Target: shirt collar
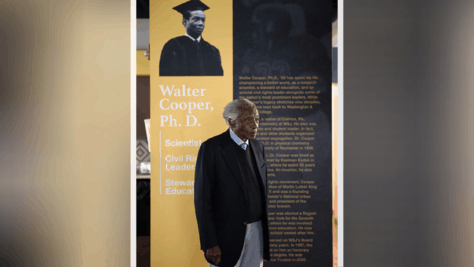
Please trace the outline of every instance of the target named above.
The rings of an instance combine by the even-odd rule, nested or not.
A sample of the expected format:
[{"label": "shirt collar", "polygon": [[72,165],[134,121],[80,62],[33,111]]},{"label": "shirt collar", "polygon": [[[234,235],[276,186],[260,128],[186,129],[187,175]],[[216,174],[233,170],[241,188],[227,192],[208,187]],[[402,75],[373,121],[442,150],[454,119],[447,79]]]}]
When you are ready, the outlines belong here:
[{"label": "shirt collar", "polygon": [[240,146],[243,143],[247,143],[245,144],[249,145],[249,141],[248,138],[245,142],[240,139],[232,130],[233,129],[229,128],[230,132],[231,139],[238,145]]},{"label": "shirt collar", "polygon": [[196,41],[197,39],[197,42],[200,42],[201,38],[201,36],[200,36],[196,39],[195,39],[186,33],[185,32],[185,36],[189,37],[191,40]]}]

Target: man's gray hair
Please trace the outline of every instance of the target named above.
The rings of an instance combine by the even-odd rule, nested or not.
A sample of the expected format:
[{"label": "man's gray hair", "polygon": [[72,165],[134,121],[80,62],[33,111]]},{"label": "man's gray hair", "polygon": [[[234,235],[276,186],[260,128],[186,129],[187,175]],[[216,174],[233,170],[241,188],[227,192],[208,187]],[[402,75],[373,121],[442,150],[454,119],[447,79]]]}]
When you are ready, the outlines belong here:
[{"label": "man's gray hair", "polygon": [[244,110],[253,109],[257,109],[256,105],[247,99],[236,99],[238,100],[234,100],[227,104],[224,108],[223,117],[225,120],[227,125],[229,125],[229,119],[231,119],[231,121],[235,121],[241,115]]}]

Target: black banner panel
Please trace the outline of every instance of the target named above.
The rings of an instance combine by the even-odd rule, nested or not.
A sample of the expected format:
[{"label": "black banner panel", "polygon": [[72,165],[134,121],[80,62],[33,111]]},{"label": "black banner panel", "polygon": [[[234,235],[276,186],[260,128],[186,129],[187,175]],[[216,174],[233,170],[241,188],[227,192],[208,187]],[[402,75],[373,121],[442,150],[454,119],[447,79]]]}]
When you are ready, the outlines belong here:
[{"label": "black banner panel", "polygon": [[332,72],[331,59],[332,3],[328,1],[268,1],[234,0],[233,5],[233,57],[234,83],[233,98],[247,98],[257,105],[260,117],[259,133],[257,137],[264,145],[268,171],[268,201],[271,261],[264,264],[271,267],[302,266],[333,266],[332,205],[332,159],[331,90]]}]

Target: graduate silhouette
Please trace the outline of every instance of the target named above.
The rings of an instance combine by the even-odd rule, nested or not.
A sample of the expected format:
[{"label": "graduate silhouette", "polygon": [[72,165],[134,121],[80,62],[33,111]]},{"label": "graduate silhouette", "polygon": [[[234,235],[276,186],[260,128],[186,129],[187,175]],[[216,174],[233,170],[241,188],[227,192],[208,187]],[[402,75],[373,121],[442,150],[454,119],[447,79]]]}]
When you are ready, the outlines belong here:
[{"label": "graduate silhouette", "polygon": [[185,35],[174,38],[168,41],[162,49],[159,66],[159,72],[160,76],[222,76],[223,72],[219,50],[214,46],[207,42],[202,37],[202,33],[204,29],[206,17],[204,11],[210,8],[199,0],[191,0],[172,8],[183,15],[182,23],[185,28]]}]

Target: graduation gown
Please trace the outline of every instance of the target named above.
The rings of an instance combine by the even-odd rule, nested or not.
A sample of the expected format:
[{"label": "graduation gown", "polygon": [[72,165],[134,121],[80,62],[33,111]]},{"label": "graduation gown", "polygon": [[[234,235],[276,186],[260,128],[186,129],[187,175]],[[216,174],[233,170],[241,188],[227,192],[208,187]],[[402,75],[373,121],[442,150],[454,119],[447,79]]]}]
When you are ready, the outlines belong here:
[{"label": "graduation gown", "polygon": [[201,38],[200,42],[193,41],[188,36],[181,36],[172,39],[165,44],[162,50],[159,66],[159,70],[160,76],[222,76],[223,72],[219,50]]}]

